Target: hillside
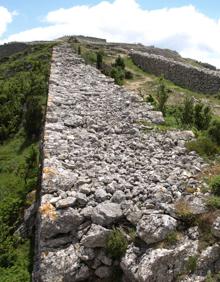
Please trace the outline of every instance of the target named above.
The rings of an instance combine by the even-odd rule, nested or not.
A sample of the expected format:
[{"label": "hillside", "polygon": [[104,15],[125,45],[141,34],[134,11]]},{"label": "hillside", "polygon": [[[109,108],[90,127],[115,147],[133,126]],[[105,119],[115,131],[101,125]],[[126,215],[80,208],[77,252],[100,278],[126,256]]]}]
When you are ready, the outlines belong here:
[{"label": "hillside", "polygon": [[[3,228],[0,234],[0,281],[25,282],[31,280],[31,271],[36,282],[65,281],[81,281],[102,282],[119,281],[128,282],[151,281],[218,281],[220,270],[219,242],[220,198],[219,164],[220,142],[220,101],[218,92],[211,94],[193,91],[143,70],[132,58],[132,52],[141,52],[160,57],[201,70],[202,74],[212,72],[219,73],[210,65],[183,58],[176,52],[137,44],[109,43],[102,39],[79,36],[71,37],[67,36],[50,43],[37,42],[29,44],[22,50],[4,47],[0,64],[0,223]],[[45,123],[44,118],[46,104],[47,108]],[[54,50],[51,61],[52,46]]]},{"label": "hillside", "polygon": [[[31,276],[33,248],[33,230],[27,230],[25,225],[21,225],[23,219],[31,210],[24,212],[31,205],[35,198],[36,190],[38,186],[37,181],[39,173],[39,151],[40,129],[42,127],[43,115],[47,99],[47,84],[49,72],[51,52],[51,45],[36,45],[27,49],[23,44],[18,44],[14,49],[11,44],[3,47],[4,50],[1,56],[6,55],[0,63],[0,168],[0,223],[1,227],[0,238],[0,281],[8,282],[31,281]],[[17,52],[22,50],[24,46],[26,51]],[[0,53],[2,49],[0,46]]]}]

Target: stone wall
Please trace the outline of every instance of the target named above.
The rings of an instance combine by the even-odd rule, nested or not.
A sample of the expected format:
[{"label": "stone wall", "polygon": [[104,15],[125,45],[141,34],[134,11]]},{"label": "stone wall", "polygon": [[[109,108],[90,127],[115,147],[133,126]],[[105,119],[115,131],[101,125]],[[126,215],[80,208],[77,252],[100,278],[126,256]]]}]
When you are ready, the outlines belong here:
[{"label": "stone wall", "polygon": [[[178,131],[163,133],[154,132],[151,127],[141,125],[140,120],[145,120],[148,124],[164,122],[160,112],[156,112],[136,95],[114,84],[112,79],[106,77],[93,67],[84,64],[83,60],[76,55],[68,45],[63,44],[54,48],[49,87],[48,103],[43,144],[43,166],[36,239],[37,243],[36,259],[32,281],[38,282],[117,281],[112,277],[119,266],[123,271],[123,282],[156,281],[176,281],[180,274],[185,272],[186,264],[190,256],[196,256],[200,259],[197,228],[184,228],[175,208],[176,201],[187,202],[193,213],[197,215],[206,211],[203,194],[196,190],[201,183],[194,177],[207,165],[194,153],[188,153],[183,143],[193,137],[192,133]],[[218,272],[220,248],[216,243],[209,251],[205,252],[197,266],[197,275],[188,281],[204,281],[204,276],[210,268],[207,263]],[[114,227],[120,228],[128,243],[128,248],[122,258],[113,259],[106,249],[106,242]],[[158,244],[177,229],[183,231],[177,243],[172,245]],[[212,254],[211,250],[217,254],[204,261],[204,256]],[[136,230],[136,241],[130,230]],[[186,192],[188,187],[198,193]],[[203,271],[203,277],[199,280],[197,276]]]},{"label": "stone wall", "polygon": [[151,73],[158,76],[163,75],[167,79],[182,87],[198,92],[210,94],[218,93],[220,90],[220,71],[213,71],[203,68],[194,67],[194,66],[180,62],[161,56],[146,53],[138,52],[132,52],[130,55],[136,65],[137,65],[147,72]]}]

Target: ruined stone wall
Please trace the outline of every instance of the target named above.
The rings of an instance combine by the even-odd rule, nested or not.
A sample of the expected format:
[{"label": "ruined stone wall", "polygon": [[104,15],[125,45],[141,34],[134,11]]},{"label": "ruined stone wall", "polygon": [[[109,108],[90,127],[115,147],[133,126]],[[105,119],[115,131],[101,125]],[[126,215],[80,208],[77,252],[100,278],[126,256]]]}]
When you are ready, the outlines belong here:
[{"label": "ruined stone wall", "polygon": [[[37,243],[36,259],[33,276],[33,282],[117,281],[113,276],[119,266],[123,271],[124,282],[156,281],[175,281],[185,270],[189,256],[197,256],[199,261],[198,232],[196,227],[183,229],[174,205],[178,201],[187,201],[194,214],[202,213],[205,209],[202,193],[197,192],[195,196],[185,189],[189,187],[195,191],[200,183],[195,177],[205,166],[203,160],[194,153],[188,153],[184,146],[184,141],[192,138],[192,133],[178,131],[163,133],[153,132],[149,126],[145,127],[139,121],[162,123],[163,118],[160,112],[153,111],[152,107],[141,100],[136,94],[128,92],[123,88],[114,84],[112,79],[106,77],[93,67],[84,64],[83,60],[76,55],[68,45],[63,44],[54,48],[49,87],[48,103],[43,144],[43,167],[36,239]],[[114,227],[120,228],[128,243],[128,247],[123,257],[113,258],[106,250],[106,243]],[[197,277],[203,271],[204,276],[209,269],[206,263],[219,266],[220,247],[215,244],[214,251],[218,254],[204,262],[204,255],[197,264],[198,272],[195,277],[188,281],[201,281]],[[155,244],[162,241],[178,228],[183,231],[179,240],[175,245]],[[136,230],[136,241],[133,234],[131,230]],[[212,254],[212,249],[204,254]]]},{"label": "ruined stone wall", "polygon": [[216,93],[220,91],[220,72],[208,70],[209,69],[195,67],[191,65],[169,59],[162,56],[139,52],[132,52],[130,55],[136,65],[137,65],[147,72],[151,73],[158,76],[163,75],[167,79],[182,87],[187,88],[194,91],[199,92],[210,94]]}]

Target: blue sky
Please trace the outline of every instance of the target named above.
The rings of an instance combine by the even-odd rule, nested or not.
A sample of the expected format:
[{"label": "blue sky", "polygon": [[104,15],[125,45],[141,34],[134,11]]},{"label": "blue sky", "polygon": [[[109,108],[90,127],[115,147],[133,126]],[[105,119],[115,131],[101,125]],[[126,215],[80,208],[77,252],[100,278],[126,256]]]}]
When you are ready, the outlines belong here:
[{"label": "blue sky", "polygon": [[154,45],[158,47],[174,49],[184,56],[193,58],[201,61],[205,61],[220,67],[220,0],[209,1],[205,0],[145,0],[84,0],[80,1],[66,0],[0,0],[0,43],[16,41],[48,40],[58,38],[64,35],[79,34],[88,35],[106,38],[109,41],[139,42],[148,45]]},{"label": "blue sky", "polygon": [[[42,26],[47,24],[42,22],[43,17],[50,11],[55,10],[61,8],[69,8],[76,5],[93,5],[102,1],[98,0],[80,0],[82,1],[74,0],[34,0],[0,0],[0,6],[4,6],[10,11],[17,11],[19,14],[10,25],[8,29],[4,35],[7,36],[14,33],[27,29],[31,28],[36,27],[40,24]],[[141,7],[148,10],[166,8],[179,7],[191,4],[195,6],[199,11],[212,18],[216,19],[220,17],[220,0],[193,0],[189,1],[183,0],[144,0],[137,0]]]}]

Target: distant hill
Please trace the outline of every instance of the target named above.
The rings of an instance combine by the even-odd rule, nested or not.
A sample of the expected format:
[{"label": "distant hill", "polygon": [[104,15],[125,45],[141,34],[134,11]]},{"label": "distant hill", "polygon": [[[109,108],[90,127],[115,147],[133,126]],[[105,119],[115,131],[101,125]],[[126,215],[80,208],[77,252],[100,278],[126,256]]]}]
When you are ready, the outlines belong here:
[{"label": "distant hill", "polygon": [[28,44],[24,43],[14,42],[13,43],[3,44],[5,45],[0,45],[0,59],[5,58],[3,57],[8,57],[16,53],[25,51],[29,47]]}]

